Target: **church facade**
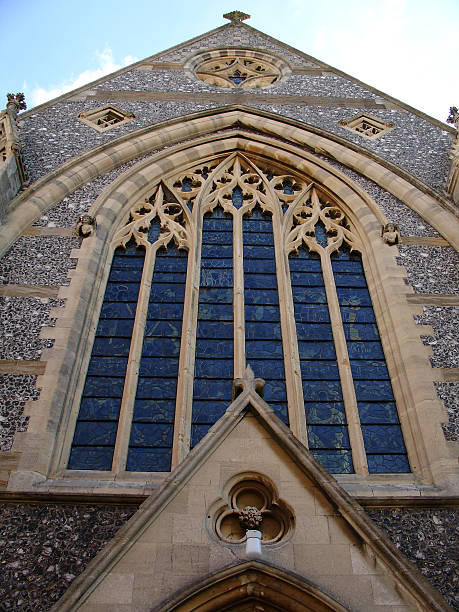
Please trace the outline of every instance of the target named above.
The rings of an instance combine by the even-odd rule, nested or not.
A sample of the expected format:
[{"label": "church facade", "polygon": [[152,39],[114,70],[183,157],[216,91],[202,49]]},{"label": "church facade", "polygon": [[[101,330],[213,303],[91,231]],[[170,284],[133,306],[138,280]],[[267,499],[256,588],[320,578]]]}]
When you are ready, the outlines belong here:
[{"label": "church facade", "polygon": [[247,16],[235,10],[223,26],[23,113],[23,97],[9,94],[7,109],[1,114],[0,297],[2,339],[0,361],[0,486],[3,550],[0,589],[4,610],[343,610],[459,610],[454,548],[457,538],[458,345],[458,109],[451,108],[448,126],[245,24]]}]

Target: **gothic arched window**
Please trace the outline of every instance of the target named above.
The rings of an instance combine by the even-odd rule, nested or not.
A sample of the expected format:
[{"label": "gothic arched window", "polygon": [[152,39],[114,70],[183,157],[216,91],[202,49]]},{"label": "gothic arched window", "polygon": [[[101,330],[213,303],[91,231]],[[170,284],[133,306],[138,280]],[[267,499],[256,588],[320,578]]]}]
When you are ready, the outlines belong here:
[{"label": "gothic arched window", "polygon": [[174,467],[224,413],[232,398],[232,379],[242,377],[247,364],[266,382],[264,399],[331,473],[389,473],[410,472],[393,393],[364,272],[361,240],[337,201],[318,186],[291,171],[234,153],[183,171],[153,187],[149,198],[133,207],[124,226],[114,235],[111,265],[91,353],[68,463],[69,470],[99,470],[116,472],[165,472]]}]

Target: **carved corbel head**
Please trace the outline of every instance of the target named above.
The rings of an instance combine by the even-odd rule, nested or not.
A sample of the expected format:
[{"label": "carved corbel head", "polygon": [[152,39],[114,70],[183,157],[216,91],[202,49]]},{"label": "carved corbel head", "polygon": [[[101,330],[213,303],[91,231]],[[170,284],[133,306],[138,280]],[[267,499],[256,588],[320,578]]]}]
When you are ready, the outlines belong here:
[{"label": "carved corbel head", "polygon": [[80,216],[77,222],[75,229],[75,233],[78,237],[85,238],[91,236],[94,232],[97,226],[96,219],[90,215],[86,214],[81,216]]},{"label": "carved corbel head", "polygon": [[392,223],[387,223],[381,227],[381,235],[384,242],[389,245],[394,245],[399,243],[400,239],[400,234],[399,225]]},{"label": "carved corbel head", "polygon": [[454,107],[450,107],[448,119],[447,117],[447,123],[453,124],[456,128],[457,129],[459,129],[459,110],[458,108],[453,106]]}]

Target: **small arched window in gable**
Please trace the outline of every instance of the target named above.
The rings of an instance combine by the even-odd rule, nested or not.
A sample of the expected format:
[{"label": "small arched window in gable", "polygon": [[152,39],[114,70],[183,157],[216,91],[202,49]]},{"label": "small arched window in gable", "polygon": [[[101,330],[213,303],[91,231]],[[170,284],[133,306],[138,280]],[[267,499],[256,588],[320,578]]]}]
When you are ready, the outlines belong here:
[{"label": "small arched window in gable", "polygon": [[189,167],[153,187],[151,198],[133,208],[127,224],[117,232],[113,242],[114,254],[88,368],[68,464],[69,470],[99,470],[116,472],[168,472],[198,443],[231,403],[233,378],[241,377],[249,363],[257,376],[266,379],[265,400],[326,469],[333,473],[397,473],[410,471],[390,380],[362,264],[362,245],[341,208],[305,178],[264,162],[258,164],[241,155],[232,154],[201,166]]}]

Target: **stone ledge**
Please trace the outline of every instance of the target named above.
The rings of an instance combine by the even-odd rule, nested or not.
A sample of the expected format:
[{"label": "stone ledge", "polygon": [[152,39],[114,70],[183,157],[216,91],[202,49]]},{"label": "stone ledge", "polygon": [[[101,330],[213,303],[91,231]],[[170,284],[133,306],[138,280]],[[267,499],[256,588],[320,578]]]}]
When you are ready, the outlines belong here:
[{"label": "stone ledge", "polygon": [[40,227],[31,227],[25,230],[22,235],[25,236],[56,236],[75,237],[75,232],[74,228],[56,227]]},{"label": "stone ledge", "polygon": [[401,236],[399,244],[404,245],[429,246],[450,246],[448,242],[444,238],[438,237],[428,237],[406,236]]},{"label": "stone ledge", "polygon": [[222,104],[276,104],[335,107],[348,108],[384,109],[385,105],[377,102],[372,98],[350,98],[328,97],[266,94],[247,94],[236,91],[232,93],[190,92],[142,91],[123,91],[97,90],[95,94],[87,98],[93,100],[116,101],[120,100],[131,101],[164,101],[209,102],[216,102]]},{"label": "stone ledge", "polygon": [[0,296],[21,297],[56,298],[58,294],[60,287],[56,286],[32,285],[0,285]]},{"label": "stone ledge", "polygon": [[443,306],[459,306],[459,295],[433,294],[428,294],[418,293],[416,294],[407,294],[406,297],[408,303],[411,304],[434,305]]},{"label": "stone ledge", "polygon": [[0,374],[21,374],[40,375],[44,374],[46,366],[46,361],[24,360],[0,360]]}]

